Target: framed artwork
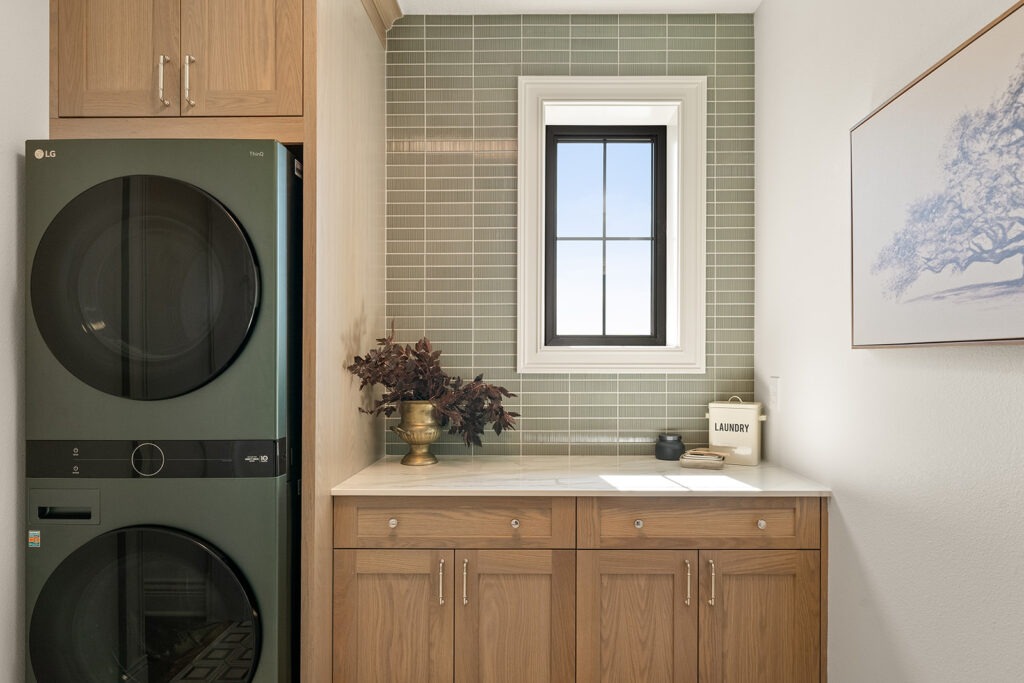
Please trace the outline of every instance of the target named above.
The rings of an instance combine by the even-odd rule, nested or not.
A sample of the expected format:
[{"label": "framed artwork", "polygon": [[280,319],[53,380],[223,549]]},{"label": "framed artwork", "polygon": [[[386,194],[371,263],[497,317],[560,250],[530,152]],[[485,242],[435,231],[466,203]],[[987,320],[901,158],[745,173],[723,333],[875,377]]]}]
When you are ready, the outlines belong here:
[{"label": "framed artwork", "polygon": [[852,231],[852,343],[855,348],[977,342],[1024,342],[1024,8],[1022,0],[882,105],[851,130]]}]

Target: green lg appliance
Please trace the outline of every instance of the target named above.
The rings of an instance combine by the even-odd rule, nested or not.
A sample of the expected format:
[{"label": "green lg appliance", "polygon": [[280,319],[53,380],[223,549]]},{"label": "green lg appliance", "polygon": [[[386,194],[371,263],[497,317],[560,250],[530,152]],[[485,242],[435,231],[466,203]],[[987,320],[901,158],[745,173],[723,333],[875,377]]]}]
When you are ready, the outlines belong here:
[{"label": "green lg appliance", "polygon": [[28,681],[43,683],[222,681],[278,682],[294,679],[296,505],[299,422],[301,165],[280,143],[255,140],[35,140],[26,142],[26,434]]}]

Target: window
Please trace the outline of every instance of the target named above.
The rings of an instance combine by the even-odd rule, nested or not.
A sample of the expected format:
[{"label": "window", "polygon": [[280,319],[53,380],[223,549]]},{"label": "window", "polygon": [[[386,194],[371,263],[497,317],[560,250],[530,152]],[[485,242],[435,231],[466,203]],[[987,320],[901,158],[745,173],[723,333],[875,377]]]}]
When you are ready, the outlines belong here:
[{"label": "window", "polygon": [[624,345],[665,346],[665,142],[665,126],[548,126],[546,130],[545,189],[545,344],[553,346],[604,346]]},{"label": "window", "polygon": [[704,77],[520,77],[519,82],[519,180],[517,369],[521,372],[705,372],[706,81]]}]

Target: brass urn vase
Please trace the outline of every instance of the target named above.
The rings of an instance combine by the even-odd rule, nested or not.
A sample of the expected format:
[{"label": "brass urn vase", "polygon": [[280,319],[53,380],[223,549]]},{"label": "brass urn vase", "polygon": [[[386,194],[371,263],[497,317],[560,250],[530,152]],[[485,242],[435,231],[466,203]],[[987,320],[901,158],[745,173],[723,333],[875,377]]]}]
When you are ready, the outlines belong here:
[{"label": "brass urn vase", "polygon": [[434,464],[438,462],[436,457],[430,453],[430,445],[440,437],[441,429],[436,420],[433,406],[431,402],[426,400],[402,401],[399,406],[401,421],[399,425],[391,427],[391,430],[409,445],[409,449],[400,464],[417,466]]}]

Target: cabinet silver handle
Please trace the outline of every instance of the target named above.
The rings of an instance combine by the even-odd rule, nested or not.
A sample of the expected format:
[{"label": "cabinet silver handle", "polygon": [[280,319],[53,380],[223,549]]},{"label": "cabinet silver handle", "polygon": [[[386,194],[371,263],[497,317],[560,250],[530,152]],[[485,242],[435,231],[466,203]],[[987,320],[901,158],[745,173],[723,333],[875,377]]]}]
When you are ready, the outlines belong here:
[{"label": "cabinet silver handle", "polygon": [[715,585],[716,579],[715,566],[714,561],[709,559],[708,561],[710,566],[711,574],[711,594],[710,599],[707,603],[711,606],[715,606]]},{"label": "cabinet silver handle", "polygon": [[766,520],[760,518],[757,522],[757,526],[760,530],[764,530],[767,528],[767,524]]},{"label": "cabinet silver handle", "polygon": [[444,570],[445,560],[440,558],[439,567],[439,605],[445,605],[444,590]]},{"label": "cabinet silver handle", "polygon": [[464,559],[463,568],[463,604],[468,606],[468,559]]},{"label": "cabinet silver handle", "polygon": [[634,522],[634,527],[637,529],[642,529],[644,526],[644,521],[641,519],[636,519]]},{"label": "cabinet silver handle", "polygon": [[685,603],[686,607],[691,605],[691,563],[689,560],[685,560],[686,571],[687,575],[686,596]]},{"label": "cabinet silver handle", "polygon": [[518,519],[512,519],[511,522],[511,527],[514,529],[519,529],[521,525],[520,520]]},{"label": "cabinet silver handle", "polygon": [[164,83],[165,79],[165,65],[172,60],[166,55],[159,55],[158,72],[158,100],[165,106],[170,106],[170,101],[165,98],[165,87]]},{"label": "cabinet silver handle", "polygon": [[396,529],[399,523],[397,519],[397,518],[390,518],[388,521],[388,527],[391,529]]},{"label": "cabinet silver handle", "polygon": [[194,107],[196,104],[195,100],[191,99],[190,90],[190,65],[197,61],[195,57],[191,55],[186,55],[184,59],[184,99],[187,104]]}]

